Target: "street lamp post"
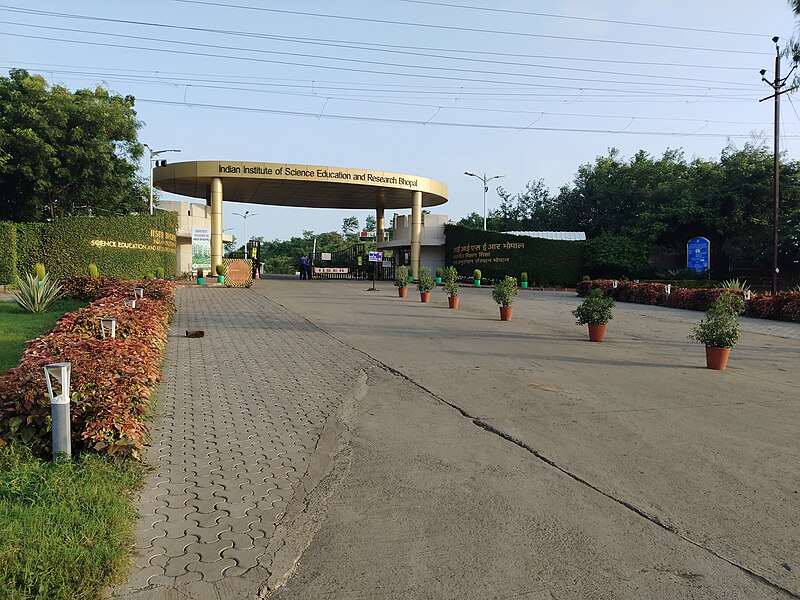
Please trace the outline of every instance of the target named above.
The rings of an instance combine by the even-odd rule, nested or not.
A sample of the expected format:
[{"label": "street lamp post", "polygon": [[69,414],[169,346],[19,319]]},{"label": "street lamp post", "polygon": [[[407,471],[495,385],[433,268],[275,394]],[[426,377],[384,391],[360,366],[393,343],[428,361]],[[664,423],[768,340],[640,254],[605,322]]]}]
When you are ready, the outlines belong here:
[{"label": "street lamp post", "polygon": [[[238,213],[232,213],[233,215],[242,217],[244,220],[244,247],[245,255],[247,252],[247,245],[248,241],[247,232],[247,217],[257,216],[257,213],[251,213],[246,210],[244,214]],[[246,258],[250,258],[247,256],[246,254]]]},{"label": "street lamp post", "polygon": [[154,150],[147,144],[142,144],[149,152],[149,164],[150,168],[149,179],[149,211],[152,216],[154,211],[153,202],[153,172],[154,166],[153,159],[158,155],[169,152],[175,152],[180,153],[181,149],[174,149]]},{"label": "street lamp post", "polygon": [[463,174],[475,177],[483,181],[484,186],[483,195],[483,204],[484,226],[484,231],[488,230],[487,229],[487,213],[486,194],[488,190],[488,182],[494,179],[505,177],[502,175],[498,175],[487,178],[486,174],[484,173],[483,177],[473,173],[466,171]]}]

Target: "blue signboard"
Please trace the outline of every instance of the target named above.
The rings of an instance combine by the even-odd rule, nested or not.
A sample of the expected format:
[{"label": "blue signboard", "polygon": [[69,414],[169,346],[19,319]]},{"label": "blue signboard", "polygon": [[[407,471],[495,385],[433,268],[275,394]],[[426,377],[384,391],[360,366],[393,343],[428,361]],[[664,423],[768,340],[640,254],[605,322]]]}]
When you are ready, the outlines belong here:
[{"label": "blue signboard", "polygon": [[710,241],[703,237],[694,237],[687,244],[687,268],[696,272],[708,271],[710,268]]},{"label": "blue signboard", "polygon": [[383,252],[381,251],[370,251],[369,254],[368,260],[371,262],[382,262],[383,258]]}]

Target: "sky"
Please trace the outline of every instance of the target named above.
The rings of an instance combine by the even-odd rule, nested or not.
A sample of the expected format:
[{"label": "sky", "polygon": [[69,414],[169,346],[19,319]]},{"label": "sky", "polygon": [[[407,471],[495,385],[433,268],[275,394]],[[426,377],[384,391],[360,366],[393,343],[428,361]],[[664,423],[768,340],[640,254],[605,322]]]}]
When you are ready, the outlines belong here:
[{"label": "sky", "polygon": [[[449,202],[432,210],[456,220],[472,212],[483,213],[483,183],[463,172],[502,177],[489,183],[488,210],[498,207],[497,185],[513,194],[523,191],[527,182],[542,179],[552,192],[571,182],[580,166],[616,147],[626,160],[641,149],[657,157],[669,148],[682,148],[687,158],[717,158],[729,142],[740,147],[755,138],[772,147],[773,102],[758,102],[773,92],[758,73],[763,67],[770,82],[774,76],[776,34],[781,46],[793,35],[795,19],[785,0],[562,1],[462,0],[293,0],[140,0],[133,2],[98,0],[0,0],[0,65],[6,74],[10,68],[24,68],[72,90],[102,85],[119,94],[135,96],[137,114],[144,124],[138,138],[155,150],[181,149],[158,157],[172,162],[187,160],[264,161],[370,169],[430,177],[449,185]],[[224,202],[223,227],[241,239],[245,221],[232,213],[250,211],[247,235],[275,239],[341,229],[343,219],[354,214],[363,226],[367,211],[304,209]],[[800,149],[800,101],[787,94],[782,102],[781,150],[795,160]],[[148,176],[147,154],[141,164],[143,178]],[[165,199],[190,199],[164,194]]]}]

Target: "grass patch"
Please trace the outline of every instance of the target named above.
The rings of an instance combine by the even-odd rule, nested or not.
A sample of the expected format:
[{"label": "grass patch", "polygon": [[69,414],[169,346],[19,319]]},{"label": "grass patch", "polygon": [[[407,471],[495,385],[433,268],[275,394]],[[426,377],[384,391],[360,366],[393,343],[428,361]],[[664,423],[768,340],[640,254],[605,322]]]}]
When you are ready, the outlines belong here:
[{"label": "grass patch", "polygon": [[0,302],[0,374],[14,367],[18,364],[24,346],[24,342],[36,338],[53,327],[58,319],[64,314],[85,306],[86,302],[71,300],[60,300],[53,303],[46,311],[36,314],[28,312],[12,301],[6,301]]},{"label": "grass patch", "polygon": [[146,472],[142,464],[126,461],[116,464],[102,456],[85,454],[70,461],[48,462],[36,459],[25,446],[13,444],[0,449],[0,597],[9,600],[45,599],[49,600],[72,599],[86,600],[100,598],[107,586],[118,581],[126,567],[137,515],[130,497],[132,492],[141,486]]}]

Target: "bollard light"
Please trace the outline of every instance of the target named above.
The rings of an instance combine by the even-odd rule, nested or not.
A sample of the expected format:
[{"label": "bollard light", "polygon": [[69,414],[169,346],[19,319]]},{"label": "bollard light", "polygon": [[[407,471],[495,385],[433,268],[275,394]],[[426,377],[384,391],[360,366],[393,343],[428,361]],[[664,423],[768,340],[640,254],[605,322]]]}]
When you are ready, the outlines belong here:
[{"label": "bollard light", "polygon": [[612,286],[615,290],[618,286],[618,284],[617,280],[613,280],[612,285]]},{"label": "bollard light", "polygon": [[136,301],[135,299],[131,300],[126,300],[128,299],[124,300],[124,305],[125,307],[134,308],[136,307]]},{"label": "bollard light", "polygon": [[665,291],[667,296],[669,296],[671,293],[671,284],[666,284],[665,287]]},{"label": "bollard light", "polygon": [[750,301],[751,297],[751,293],[750,290],[745,290],[744,293],[744,300],[746,301]]},{"label": "bollard light", "polygon": [[[52,434],[53,457],[57,458],[59,454],[64,454],[71,458],[70,405],[70,390],[71,362],[49,364],[44,366],[44,371],[51,404]],[[60,385],[60,393],[56,394],[57,389],[53,388]]]},{"label": "bollard light", "polygon": [[143,296],[144,288],[140,287],[136,287],[138,288],[134,288],[134,294],[135,298],[143,298]]},{"label": "bollard light", "polygon": [[116,337],[116,318],[101,318],[99,319],[101,326],[102,339],[106,339],[107,337],[113,339]]}]

